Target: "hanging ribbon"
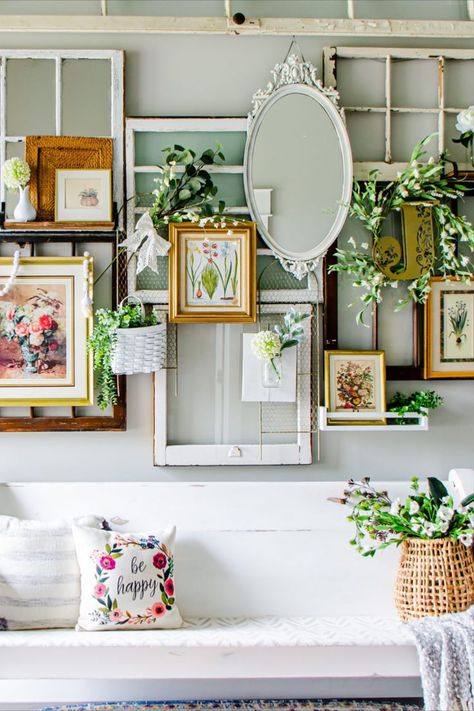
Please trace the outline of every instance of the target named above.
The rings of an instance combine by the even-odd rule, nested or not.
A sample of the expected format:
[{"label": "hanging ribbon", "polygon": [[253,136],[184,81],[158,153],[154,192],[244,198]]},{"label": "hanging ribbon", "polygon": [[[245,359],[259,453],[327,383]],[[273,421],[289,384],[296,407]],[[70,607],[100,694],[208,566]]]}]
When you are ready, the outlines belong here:
[{"label": "hanging ribbon", "polygon": [[160,236],[156,230],[149,212],[147,212],[138,220],[134,233],[119,245],[122,247],[126,247],[137,256],[136,272],[139,273],[147,267],[158,274],[157,258],[166,255],[171,246],[169,242]]}]

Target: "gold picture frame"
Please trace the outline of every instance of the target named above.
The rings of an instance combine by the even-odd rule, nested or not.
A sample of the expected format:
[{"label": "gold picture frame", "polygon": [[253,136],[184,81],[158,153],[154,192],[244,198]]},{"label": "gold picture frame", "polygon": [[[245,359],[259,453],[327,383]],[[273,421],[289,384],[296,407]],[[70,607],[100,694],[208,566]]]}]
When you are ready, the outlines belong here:
[{"label": "gold picture frame", "polygon": [[[94,401],[92,359],[87,345],[92,329],[92,316],[85,316],[82,309],[82,300],[88,294],[92,299],[93,267],[92,256],[82,257],[36,257],[21,259],[18,273],[9,292],[0,298],[0,407],[19,406],[83,406],[92,405]],[[0,288],[6,283],[12,267],[12,258],[0,258]]]},{"label": "gold picture frame", "polygon": [[252,323],[256,321],[256,227],[254,222],[241,222],[231,228],[198,227],[195,223],[177,223],[169,225],[169,238],[171,245],[169,256],[169,320],[173,323]]},{"label": "gold picture frame", "polygon": [[[386,412],[386,392],[385,351],[375,351],[328,350],[324,352],[325,376],[325,402],[328,414],[347,411],[360,413],[381,412]],[[386,425],[386,418],[362,420],[358,419],[337,419],[328,417],[328,424],[339,425]]]},{"label": "gold picture frame", "polygon": [[424,349],[424,379],[474,379],[474,276],[468,282],[441,277],[431,277],[430,282],[431,290],[425,303],[424,312],[425,316]]}]

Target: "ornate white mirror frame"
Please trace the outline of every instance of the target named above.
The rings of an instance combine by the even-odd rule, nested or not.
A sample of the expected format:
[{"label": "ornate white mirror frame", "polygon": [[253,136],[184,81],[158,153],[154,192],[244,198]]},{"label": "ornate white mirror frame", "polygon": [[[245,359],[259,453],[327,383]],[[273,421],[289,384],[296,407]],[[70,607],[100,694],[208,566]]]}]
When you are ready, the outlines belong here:
[{"label": "ornate white mirror frame", "polygon": [[[252,100],[252,108],[248,116],[248,136],[245,150],[244,167],[244,182],[247,201],[252,217],[256,221],[258,229],[262,237],[286,270],[301,279],[309,272],[315,270],[321,258],[336,239],[346,219],[352,191],[352,155],[349,139],[344,122],[338,107],[338,92],[331,88],[325,88],[316,75],[317,69],[310,63],[305,61],[296,54],[290,54],[283,63],[276,64],[271,73],[272,79],[264,90],[257,91]],[[253,185],[254,160],[256,141],[263,122],[269,111],[278,100],[291,94],[299,94],[308,96],[318,103],[325,112],[335,130],[341,154],[342,164],[342,184],[335,218],[326,234],[319,236],[317,246],[302,252],[291,251],[280,245],[270,231],[266,217],[259,210]],[[288,129],[291,136],[291,125]]]}]

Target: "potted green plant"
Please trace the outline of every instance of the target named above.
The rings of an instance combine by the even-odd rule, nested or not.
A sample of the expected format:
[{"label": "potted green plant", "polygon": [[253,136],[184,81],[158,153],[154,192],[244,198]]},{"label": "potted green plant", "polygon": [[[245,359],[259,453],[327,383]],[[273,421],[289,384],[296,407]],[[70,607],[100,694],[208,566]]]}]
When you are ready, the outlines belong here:
[{"label": "potted green plant", "polygon": [[388,412],[395,412],[400,416],[400,420],[393,420],[394,424],[405,425],[415,424],[418,422],[417,418],[408,418],[402,417],[408,413],[415,413],[421,415],[425,415],[431,410],[440,407],[443,403],[443,397],[434,391],[416,391],[408,395],[396,392],[389,402],[388,407]]},{"label": "potted green plant", "polygon": [[395,602],[400,618],[404,620],[465,610],[474,603],[474,493],[468,496],[456,507],[453,499],[442,482],[432,477],[428,478],[428,492],[420,491],[418,478],[413,477],[411,481],[411,492],[404,501],[390,498],[387,491],[378,491],[370,483],[369,476],[359,481],[349,480],[341,498],[333,498],[329,500],[351,507],[351,513],[347,519],[355,525],[355,536],[350,542],[362,556],[369,557],[374,556],[376,552],[392,545],[401,546],[401,554],[395,589]]},{"label": "potted green plant", "polygon": [[151,372],[163,366],[166,356],[166,323],[160,325],[154,313],[146,314],[142,304],[126,304],[122,302],[117,309],[98,309],[95,314],[95,326],[88,344],[93,354],[93,366],[96,373],[97,399],[99,408],[104,410],[111,404],[118,404],[117,374],[131,374],[141,372]]}]

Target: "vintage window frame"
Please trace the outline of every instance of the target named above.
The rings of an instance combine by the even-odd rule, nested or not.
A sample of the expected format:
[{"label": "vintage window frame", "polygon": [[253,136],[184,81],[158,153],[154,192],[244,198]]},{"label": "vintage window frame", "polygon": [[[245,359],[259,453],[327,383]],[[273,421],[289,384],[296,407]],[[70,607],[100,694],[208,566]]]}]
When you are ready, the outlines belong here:
[{"label": "vintage window frame", "polygon": [[[302,324],[310,344],[309,348],[297,346],[298,355],[297,396],[297,428],[294,443],[268,444],[259,443],[251,444],[242,444],[238,442],[231,444],[195,444],[173,445],[168,443],[167,412],[167,395],[169,384],[168,367],[155,373],[153,381],[153,419],[154,423],[153,442],[155,466],[222,466],[295,465],[312,463],[312,377],[311,370],[313,358],[312,329],[312,321],[318,317],[318,313],[309,302],[305,304],[266,304],[261,306],[261,313],[265,315],[285,313],[292,305],[298,312],[311,312],[314,318],[306,320]],[[166,318],[166,312],[157,311],[160,318]],[[260,432],[260,439],[264,433]],[[176,327],[170,324],[169,328]]]},{"label": "vintage window frame", "polygon": [[[6,147],[8,143],[24,143],[26,136],[14,136],[7,133],[6,113],[7,109],[7,72],[6,67],[8,59],[32,59],[55,62],[55,136],[62,136],[62,69],[63,61],[71,59],[84,60],[108,60],[110,64],[110,81],[111,95],[110,118],[110,135],[96,137],[112,138],[114,148],[113,155],[113,200],[116,204],[119,211],[123,200],[124,184],[124,72],[125,54],[123,50],[30,50],[0,49],[0,165],[6,160]],[[0,204],[5,202],[5,186],[0,179]],[[122,212],[119,212],[119,226],[123,221]]]},{"label": "vintage window frame", "polygon": [[[474,60],[474,50],[462,49],[429,49],[409,48],[332,46],[323,48],[323,73],[325,85],[337,88],[337,59],[370,60],[385,60],[385,106],[374,107],[352,106],[341,106],[342,113],[346,114],[352,111],[370,113],[383,113],[385,117],[385,161],[360,161],[354,163],[354,180],[362,181],[367,180],[372,170],[378,170],[380,183],[396,179],[398,171],[404,170],[406,163],[391,162],[391,123],[392,113],[429,113],[438,115],[438,128],[440,132],[438,140],[438,152],[445,149],[444,128],[446,114],[454,114],[466,107],[450,107],[445,105],[446,87],[446,79],[445,68],[446,60],[457,60],[461,61]],[[391,104],[391,73],[393,60],[438,60],[438,106],[432,109],[423,109],[408,106],[394,109]],[[421,332],[422,310],[415,302],[411,307],[412,317],[412,363],[408,365],[386,365],[387,380],[419,380],[424,378],[422,336]],[[324,321],[324,347],[334,349],[338,348],[338,314],[337,273],[327,274],[327,266],[334,262],[334,246],[326,256],[324,274],[325,309],[328,316]],[[372,312],[372,350],[379,350],[378,335],[379,310],[376,304]],[[462,172],[469,169],[468,164],[461,163],[457,166]]]},{"label": "vintage window frame", "polygon": [[[247,134],[248,123],[247,118],[234,117],[220,118],[205,118],[201,117],[179,118],[152,117],[146,118],[127,117],[125,121],[126,167],[126,230],[128,235],[134,231],[136,217],[144,213],[147,208],[137,206],[135,198],[135,176],[140,173],[158,173],[155,165],[136,165],[135,134],[142,132],[154,133],[199,132],[209,133],[211,137],[213,133],[239,132]],[[316,303],[322,301],[323,290],[322,283],[324,278],[321,261],[316,271],[305,276],[305,289],[263,289],[258,291],[258,302],[263,303]],[[131,258],[128,271],[128,291],[139,297],[144,303],[168,305],[168,290],[137,289],[137,281],[134,257]],[[242,163],[217,166],[208,166],[207,170],[212,174],[237,174],[244,175],[243,154]],[[227,214],[251,215],[247,205],[226,208]],[[273,252],[267,248],[257,248],[257,255],[273,256]]]}]

